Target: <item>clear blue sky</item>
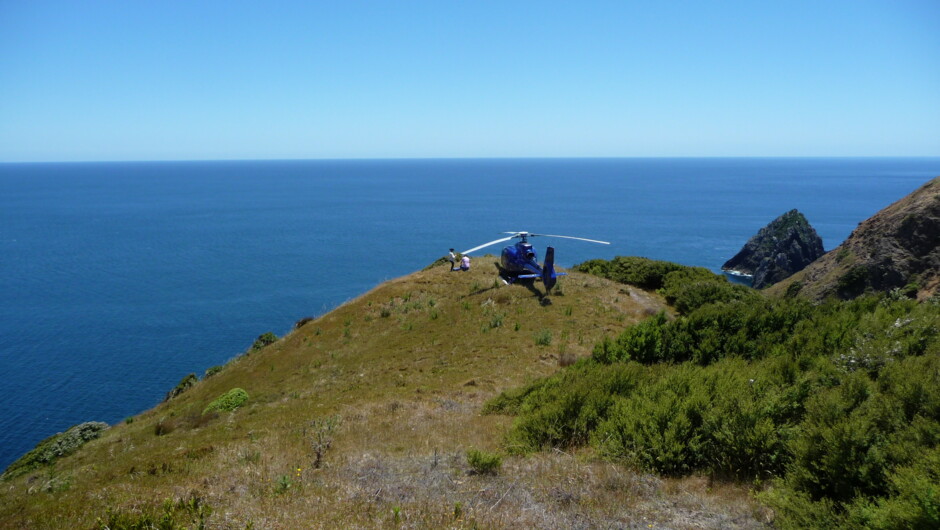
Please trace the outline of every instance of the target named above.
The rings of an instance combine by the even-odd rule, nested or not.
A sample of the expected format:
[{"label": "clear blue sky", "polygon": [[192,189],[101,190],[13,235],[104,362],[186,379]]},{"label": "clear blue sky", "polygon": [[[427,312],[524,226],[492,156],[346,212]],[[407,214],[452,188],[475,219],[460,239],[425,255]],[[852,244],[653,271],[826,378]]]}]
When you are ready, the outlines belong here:
[{"label": "clear blue sky", "polygon": [[551,156],[793,156],[940,155],[940,1],[723,1],[677,2],[347,1],[313,2],[0,0],[0,161]]}]

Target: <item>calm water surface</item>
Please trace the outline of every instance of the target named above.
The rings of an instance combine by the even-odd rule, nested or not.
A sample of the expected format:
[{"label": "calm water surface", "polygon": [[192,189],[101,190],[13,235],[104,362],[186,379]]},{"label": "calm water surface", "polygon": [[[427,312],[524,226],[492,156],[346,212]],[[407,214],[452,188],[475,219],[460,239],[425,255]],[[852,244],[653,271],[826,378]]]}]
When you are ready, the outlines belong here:
[{"label": "calm water surface", "polygon": [[[257,335],[270,330],[282,335],[301,317],[318,315],[386,280],[420,269],[452,248],[469,248],[511,230],[564,234],[613,241],[611,247],[555,239],[556,260],[563,267],[595,257],[638,255],[718,269],[757,230],[792,207],[804,212],[830,250],[845,238],[858,223],[940,173],[940,158],[711,159],[556,159],[0,164],[0,465],[0,470],[43,438],[84,420],[114,422],[155,405],[185,374],[222,363],[246,349]],[[546,240],[534,240],[542,253]]]}]

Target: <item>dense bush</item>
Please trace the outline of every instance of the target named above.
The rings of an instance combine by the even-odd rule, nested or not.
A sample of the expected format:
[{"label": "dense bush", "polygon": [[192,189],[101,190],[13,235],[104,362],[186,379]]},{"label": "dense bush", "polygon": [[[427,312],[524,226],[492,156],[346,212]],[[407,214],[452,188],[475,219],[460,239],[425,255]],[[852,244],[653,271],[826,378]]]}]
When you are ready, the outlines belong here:
[{"label": "dense bush", "polygon": [[198,382],[198,378],[194,373],[190,373],[183,378],[173,389],[168,392],[163,401],[168,401],[176,397],[189,389]]},{"label": "dense bush", "polygon": [[240,388],[234,388],[220,396],[213,401],[203,410],[203,414],[205,414],[216,411],[220,412],[233,411],[245,403],[249,397],[247,392]]},{"label": "dense bush", "polygon": [[674,367],[665,365],[645,366],[635,363],[616,363],[610,366],[582,360],[572,368],[523,388],[503,394],[487,404],[486,411],[519,414],[505,442],[511,452],[523,453],[547,447],[592,444],[610,457],[626,460],[648,469],[675,475],[702,469],[718,475],[749,478],[766,477],[781,470],[788,459],[784,445],[802,413],[801,403],[809,389],[826,384],[825,380],[805,376],[795,379],[796,362],[784,359],[768,360],[756,366],[740,360],[727,359],[707,368],[686,364]]},{"label": "dense bush", "polygon": [[663,287],[664,278],[668,273],[688,268],[681,265],[669,262],[653,260],[647,258],[618,256],[609,261],[600,259],[590,260],[575,266],[575,270],[592,274],[623,283],[635,285],[645,289],[655,290]]},{"label": "dense bush", "polygon": [[700,267],[686,267],[682,269],[670,272],[664,276],[662,291],[666,298],[667,302],[674,306],[680,314],[687,314],[707,304],[735,301],[754,302],[761,300],[761,295],[753,289],[737,284],[730,283],[724,276],[720,276]]},{"label": "dense bush", "polygon": [[250,348],[249,353],[258,351],[270,344],[276,342],[279,338],[272,332],[266,332],[258,337],[254,342]]},{"label": "dense bush", "polygon": [[837,293],[844,298],[851,298],[857,296],[862,293],[868,284],[869,274],[867,268],[861,265],[857,265],[849,270],[838,279],[837,284]]},{"label": "dense bush", "polygon": [[730,284],[724,276],[717,275],[702,267],[690,267],[668,262],[639,257],[625,257],[619,256],[610,261],[598,259],[588,261],[575,266],[577,270],[650,290],[659,290],[665,295],[667,302],[675,306],[680,313],[687,313],[707,303],[735,300],[754,300],[760,297],[755,291],[741,285]]},{"label": "dense bush", "polygon": [[55,461],[59,458],[69,455],[87,442],[100,436],[101,432],[109,427],[104,422],[86,422],[74,426],[63,433],[58,433],[42,441],[33,449],[8,466],[2,476],[3,480],[8,480]]},{"label": "dense bush", "polygon": [[781,381],[774,378],[769,366],[756,367],[739,360],[728,360],[706,368],[688,364],[675,367],[657,367],[629,395],[617,397],[605,418],[591,434],[593,443],[609,456],[669,475],[681,475],[704,469],[714,475],[747,478],[765,478],[781,471],[788,460],[786,445],[800,409],[794,395],[783,392]]},{"label": "dense bush", "polygon": [[827,356],[847,370],[863,369],[876,370],[890,360],[924,353],[928,344],[935,340],[938,328],[937,312],[926,305],[907,300],[890,301],[869,297],[847,302],[830,301],[817,307],[802,299],[759,299],[703,305],[686,316],[671,320],[661,313],[627,329],[615,338],[607,338],[593,347],[593,359],[605,363],[633,360],[644,363],[692,361],[704,365],[728,356],[756,359],[782,352],[796,352],[804,356]]},{"label": "dense bush", "polygon": [[562,446],[586,443],[591,433],[606,415],[607,410],[613,403],[614,396],[625,394],[644,377],[646,369],[638,365],[615,365],[606,370],[598,370],[596,363],[583,360],[551,377],[540,380],[526,387],[500,395],[485,406],[485,412],[492,412],[520,414],[507,442],[508,448],[512,453],[525,453],[547,446]]},{"label": "dense bush", "polygon": [[876,379],[861,370],[847,375],[840,385],[812,395],[807,401],[807,410],[798,435],[788,445],[794,461],[772,493],[764,498],[796,525],[805,526],[825,512],[824,517],[844,526],[894,528],[937,528],[940,520],[940,435],[940,357],[935,352],[931,355],[908,358],[886,366]]},{"label": "dense bush", "polygon": [[[698,270],[683,268],[664,273],[662,290],[668,298],[685,303],[681,315],[671,320],[664,312],[596,345],[592,357],[527,386],[507,392],[488,402],[485,411],[518,415],[505,441],[510,451],[527,452],[547,447],[589,444],[608,457],[667,475],[698,473],[749,480],[771,480],[775,486],[761,496],[777,513],[783,527],[815,527],[936,528],[940,516],[940,306],[889,296],[867,296],[848,302],[831,300],[818,306],[797,298],[766,299],[749,290],[724,285]],[[608,274],[609,262],[589,262],[590,267]],[[709,301],[709,289],[719,296]]]}]

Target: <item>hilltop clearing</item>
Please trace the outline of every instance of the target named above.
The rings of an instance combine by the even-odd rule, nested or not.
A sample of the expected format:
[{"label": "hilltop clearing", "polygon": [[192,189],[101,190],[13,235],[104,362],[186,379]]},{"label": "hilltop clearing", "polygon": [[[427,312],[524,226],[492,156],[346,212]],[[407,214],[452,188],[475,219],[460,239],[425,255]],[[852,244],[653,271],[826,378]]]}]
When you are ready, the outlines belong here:
[{"label": "hilltop clearing", "polygon": [[[592,451],[556,451],[528,457],[504,456],[494,475],[483,467],[488,457],[501,452],[511,417],[479,414],[485,401],[505,390],[551,374],[591,352],[596,343],[666,308],[661,296],[577,271],[562,279],[550,299],[543,300],[530,288],[498,284],[491,257],[476,259],[470,272],[449,272],[446,267],[434,267],[387,282],[317,319],[307,319],[285,338],[263,335],[249,351],[197,381],[188,376],[157,406],[107,430],[74,453],[0,482],[0,526],[39,528],[70,526],[119,528],[163,520],[179,525],[230,528],[372,527],[386,525],[413,527],[571,527],[576,526],[759,527],[747,489],[697,479],[663,479],[592,458]],[[466,458],[469,450],[480,450],[476,474]]]}]

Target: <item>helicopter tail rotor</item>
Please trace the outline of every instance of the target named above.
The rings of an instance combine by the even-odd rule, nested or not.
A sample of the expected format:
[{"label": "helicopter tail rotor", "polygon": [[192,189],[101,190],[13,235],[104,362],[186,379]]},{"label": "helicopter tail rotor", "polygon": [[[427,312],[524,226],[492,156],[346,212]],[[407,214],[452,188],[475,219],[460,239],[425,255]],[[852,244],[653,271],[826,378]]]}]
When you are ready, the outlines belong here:
[{"label": "helicopter tail rotor", "polygon": [[554,268],[554,248],[549,245],[546,250],[544,263],[542,269],[542,280],[546,290],[548,294],[552,288],[556,284],[557,278]]}]

